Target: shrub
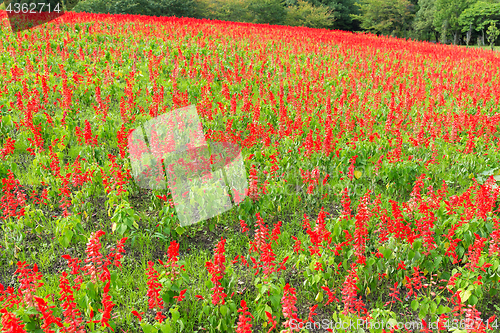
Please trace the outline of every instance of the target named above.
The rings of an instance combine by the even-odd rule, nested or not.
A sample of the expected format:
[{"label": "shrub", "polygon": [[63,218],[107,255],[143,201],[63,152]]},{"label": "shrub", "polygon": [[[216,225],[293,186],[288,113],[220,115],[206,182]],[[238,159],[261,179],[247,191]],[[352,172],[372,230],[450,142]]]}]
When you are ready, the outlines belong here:
[{"label": "shrub", "polygon": [[292,26],[304,26],[314,28],[327,28],[333,25],[334,19],[331,11],[327,8],[323,6],[319,7],[313,7],[310,3],[303,0],[299,0],[296,6],[290,6],[286,8],[286,15],[285,24]]}]

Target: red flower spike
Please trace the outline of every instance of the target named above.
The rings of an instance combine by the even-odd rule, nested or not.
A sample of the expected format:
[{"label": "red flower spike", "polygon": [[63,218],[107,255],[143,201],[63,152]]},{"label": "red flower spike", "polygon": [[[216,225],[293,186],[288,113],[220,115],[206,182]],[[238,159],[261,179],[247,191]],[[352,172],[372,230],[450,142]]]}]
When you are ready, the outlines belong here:
[{"label": "red flower spike", "polygon": [[138,318],[139,321],[142,321],[142,317],[141,315],[145,313],[143,312],[140,313],[135,310],[134,310],[130,313],[133,315]]},{"label": "red flower spike", "polygon": [[185,289],[181,291],[179,295],[180,296],[174,296],[173,298],[177,300],[177,303],[182,301],[185,297],[184,294],[186,293],[187,289]]},{"label": "red flower spike", "polygon": [[240,307],[241,308],[236,311],[240,313],[238,320],[237,326],[236,333],[252,333],[252,324],[249,322],[254,318],[252,315],[248,310],[247,304],[246,304],[245,300],[241,300]]}]

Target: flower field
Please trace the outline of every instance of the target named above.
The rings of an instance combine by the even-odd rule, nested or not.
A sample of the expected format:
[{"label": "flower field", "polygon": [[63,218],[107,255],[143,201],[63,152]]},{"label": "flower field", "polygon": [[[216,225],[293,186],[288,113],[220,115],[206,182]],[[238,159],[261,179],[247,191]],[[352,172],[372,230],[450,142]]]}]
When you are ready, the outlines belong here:
[{"label": "flower field", "polygon": [[[177,18],[69,13],[43,25],[14,34],[3,11],[0,39],[0,332],[429,332],[500,332],[500,213],[499,209],[500,153],[500,53],[346,32]],[[249,186],[244,200],[226,212],[196,224],[181,226],[170,191],[142,189],[134,179],[127,141],[134,129],[157,116],[194,104],[207,140],[240,146]]]}]

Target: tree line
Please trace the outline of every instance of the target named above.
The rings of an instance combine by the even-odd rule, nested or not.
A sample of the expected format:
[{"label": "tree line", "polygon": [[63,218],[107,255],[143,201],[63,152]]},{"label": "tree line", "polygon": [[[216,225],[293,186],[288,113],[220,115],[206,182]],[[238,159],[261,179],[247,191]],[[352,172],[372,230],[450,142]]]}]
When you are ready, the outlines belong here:
[{"label": "tree line", "polygon": [[468,45],[477,43],[479,45],[494,45],[500,34],[498,27],[500,20],[500,0],[81,0],[73,10],[80,11],[101,13],[188,17],[244,22],[274,24],[354,31],[367,31],[382,35],[386,35],[445,43]]}]

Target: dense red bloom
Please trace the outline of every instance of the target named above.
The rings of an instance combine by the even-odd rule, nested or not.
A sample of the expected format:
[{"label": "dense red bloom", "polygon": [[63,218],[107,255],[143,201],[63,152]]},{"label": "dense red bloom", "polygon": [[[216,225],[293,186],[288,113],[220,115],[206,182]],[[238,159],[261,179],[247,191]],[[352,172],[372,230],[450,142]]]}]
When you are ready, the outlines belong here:
[{"label": "dense red bloom", "polygon": [[325,218],[326,214],[322,208],[317,219],[316,223],[313,229],[308,229],[306,230],[310,237],[310,240],[312,244],[309,248],[311,255],[318,254],[316,255],[321,256],[320,247],[323,247],[325,245],[321,245],[325,242],[329,244],[331,243],[330,232],[326,229]]},{"label": "dense red bloom", "polygon": [[248,225],[247,225],[245,221],[240,219],[240,222],[241,232],[244,233],[248,231],[249,231]]},{"label": "dense red bloom", "polygon": [[148,289],[147,295],[149,299],[148,302],[149,309],[163,309],[163,300],[160,296],[160,292],[162,288],[162,284],[158,280],[159,276],[158,272],[154,268],[154,263],[150,261],[148,263],[148,269],[146,273],[147,277],[147,281]]},{"label": "dense red bloom", "polygon": [[330,288],[326,286],[322,286],[321,288],[327,293],[328,299],[326,303],[325,302],[325,306],[329,304],[329,303],[333,303],[333,301],[340,302],[338,298],[335,295],[330,289]]},{"label": "dense red bloom", "polygon": [[356,263],[363,264],[366,262],[365,251],[366,243],[368,235],[367,226],[368,226],[369,218],[368,204],[370,195],[370,190],[362,198],[358,207],[358,211],[355,218],[355,227],[354,238],[355,242],[354,246],[357,259]]},{"label": "dense red bloom", "polygon": [[279,235],[281,234],[281,226],[282,222],[280,221],[278,221],[275,225],[271,233],[270,238],[271,242],[274,241],[275,241],[276,244],[278,244]]},{"label": "dense red bloom", "polygon": [[481,237],[477,234],[475,232],[476,241],[469,247],[467,255],[469,261],[466,265],[467,268],[472,271],[479,267],[478,264],[481,254],[481,252],[484,247],[487,240],[486,238]]},{"label": "dense red bloom", "polygon": [[293,251],[297,254],[299,254],[300,251],[305,251],[301,248],[301,244],[302,244],[300,240],[298,240],[295,236],[291,236],[292,238],[295,242],[293,249]]},{"label": "dense red bloom", "polygon": [[53,311],[51,309],[55,308],[55,306],[48,306],[47,302],[43,299],[35,296],[35,299],[38,311],[42,314],[43,322],[40,328],[46,333],[55,333],[55,331],[50,328],[53,323],[60,328],[64,326],[61,321],[61,318],[52,316]]},{"label": "dense red bloom", "polygon": [[110,285],[110,281],[107,281],[103,291],[102,301],[103,309],[99,310],[102,312],[102,318],[100,322],[103,327],[107,327],[114,331],[114,329],[110,326],[109,321],[111,318],[111,314],[112,310],[115,305],[111,300],[111,296],[109,294]]},{"label": "dense red bloom", "polygon": [[246,300],[241,300],[240,307],[241,308],[236,311],[240,313],[238,320],[236,332],[239,333],[252,333],[252,325],[250,322],[252,317],[253,318],[254,318],[250,312],[249,313],[247,305],[245,301]]},{"label": "dense red bloom", "polygon": [[267,311],[265,311],[265,313],[267,317],[269,322],[270,328],[268,332],[269,333],[276,328],[277,325],[276,316],[272,316],[272,314]]},{"label": "dense red bloom", "polygon": [[266,242],[269,237],[269,233],[268,229],[260,215],[260,213],[256,214],[257,219],[257,223],[258,227],[255,231],[254,237],[254,241],[252,243],[251,241],[251,246],[250,251],[260,252],[265,244],[266,244]]},{"label": "dense red bloom", "polygon": [[251,169],[250,170],[250,183],[247,195],[248,196],[254,201],[258,200],[259,196],[258,181],[257,170],[255,169],[255,165],[252,165]]},{"label": "dense red bloom", "polygon": [[121,128],[117,132],[117,138],[118,146],[120,154],[120,158],[124,159],[126,156],[126,148],[128,145],[129,136],[133,131],[133,129],[129,130],[126,129],[125,124],[122,124]]},{"label": "dense red bloom", "polygon": [[284,293],[281,302],[283,309],[283,315],[286,320],[283,324],[284,327],[290,329],[290,331],[301,331],[298,328],[294,329],[290,326],[292,326],[292,320],[296,324],[301,321],[298,317],[296,313],[297,309],[295,305],[297,300],[295,287],[294,289],[287,283],[284,288]]},{"label": "dense red bloom", "polygon": [[65,318],[64,322],[70,325],[69,332],[76,333],[82,333],[86,331],[81,327],[83,320],[81,317],[81,314],[77,307],[74,296],[73,291],[67,278],[67,273],[63,272],[60,278],[60,290],[61,296],[60,300],[63,301],[62,306],[64,310],[63,314]]},{"label": "dense red bloom", "polygon": [[15,274],[19,274],[17,278],[20,284],[19,289],[20,297],[22,298],[23,302],[26,307],[34,307],[35,305],[34,299],[36,290],[44,285],[40,281],[42,277],[41,273],[38,272],[38,268],[35,263],[32,269],[27,266],[26,261],[24,262],[18,262],[17,265],[18,267]]},{"label": "dense red bloom", "polygon": [[102,255],[100,252],[102,246],[99,239],[101,236],[105,235],[105,231],[100,230],[99,231],[92,233],[87,244],[87,250],[86,248],[87,257],[85,260],[86,265],[81,270],[86,271],[85,275],[90,275],[93,283],[96,283],[97,281],[98,274],[103,271],[103,266]]},{"label": "dense red bloom", "polygon": [[4,309],[0,309],[1,318],[2,332],[5,333],[26,333],[25,326],[26,325],[22,323],[22,320],[18,318],[12,313],[3,308]]},{"label": "dense red bloom", "polygon": [[26,196],[23,190],[19,181],[14,176],[11,170],[8,170],[7,173],[8,177],[2,179],[2,187],[0,193],[4,193],[3,194],[0,199],[0,207],[2,211],[2,218],[16,217],[19,218],[24,215],[25,212]]},{"label": "dense red bloom", "polygon": [[357,313],[359,316],[362,313],[367,313],[367,312],[361,299],[357,297],[358,286],[356,285],[359,280],[357,273],[357,268],[355,263],[351,263],[351,269],[350,269],[343,286],[342,293],[342,300],[344,304],[344,314],[351,313]]},{"label": "dense red bloom", "polygon": [[4,159],[9,155],[13,153],[15,149],[14,145],[16,141],[10,138],[7,138],[2,149],[0,149],[0,160],[3,159]]},{"label": "dense red bloom", "polygon": [[341,215],[342,219],[349,219],[352,217],[351,213],[351,209],[350,207],[351,201],[348,194],[348,190],[346,187],[342,192],[341,204],[342,204],[343,209]]},{"label": "dense red bloom", "polygon": [[226,240],[221,238],[215,249],[214,257],[213,261],[206,262],[206,267],[208,271],[211,276],[211,280],[214,285],[212,289],[212,304],[216,305],[221,304],[225,304],[225,297],[228,295],[222,291],[225,291],[221,284],[221,281],[224,276],[225,272],[225,246]]}]

